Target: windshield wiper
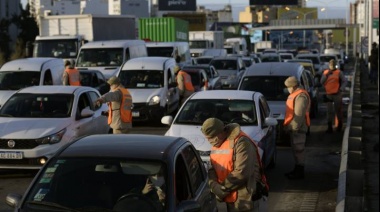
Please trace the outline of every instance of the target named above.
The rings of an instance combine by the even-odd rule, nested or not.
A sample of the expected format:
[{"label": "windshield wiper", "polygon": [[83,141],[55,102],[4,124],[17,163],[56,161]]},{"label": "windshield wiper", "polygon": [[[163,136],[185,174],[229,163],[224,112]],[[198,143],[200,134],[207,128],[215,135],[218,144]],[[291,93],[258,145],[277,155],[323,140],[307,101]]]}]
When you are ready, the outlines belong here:
[{"label": "windshield wiper", "polygon": [[77,210],[76,210],[60,205],[56,203],[43,201],[28,201],[27,204],[35,205],[44,206],[52,207],[57,209],[61,209],[65,211],[74,212],[81,212]]}]

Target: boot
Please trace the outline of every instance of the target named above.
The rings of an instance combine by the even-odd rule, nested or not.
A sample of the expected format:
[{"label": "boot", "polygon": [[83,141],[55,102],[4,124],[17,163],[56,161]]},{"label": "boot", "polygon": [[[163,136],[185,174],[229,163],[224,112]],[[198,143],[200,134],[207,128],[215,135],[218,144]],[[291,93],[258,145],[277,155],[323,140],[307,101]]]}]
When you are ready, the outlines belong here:
[{"label": "boot", "polygon": [[328,127],[326,131],[326,133],[333,133],[333,131],[332,122],[328,122]]},{"label": "boot", "polygon": [[289,175],[293,175],[296,171],[296,166],[295,166],[292,171],[285,173],[284,175],[288,177]]},{"label": "boot", "polygon": [[300,165],[296,165],[295,170],[296,171],[285,176],[289,177],[287,178],[291,180],[300,179],[304,179],[304,166]]}]

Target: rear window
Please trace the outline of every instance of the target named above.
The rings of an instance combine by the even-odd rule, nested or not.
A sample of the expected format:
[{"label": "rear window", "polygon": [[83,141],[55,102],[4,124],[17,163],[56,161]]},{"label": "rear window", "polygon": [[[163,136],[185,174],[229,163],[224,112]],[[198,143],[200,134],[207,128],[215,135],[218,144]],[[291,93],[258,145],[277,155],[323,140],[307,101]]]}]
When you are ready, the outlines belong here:
[{"label": "rear window", "polygon": [[320,64],[320,61],[318,57],[306,56],[300,56],[296,58],[303,59],[307,59],[311,60],[313,64]]},{"label": "rear window", "polygon": [[286,79],[289,76],[255,76],[251,77],[247,77],[243,78],[242,83],[239,89],[239,90],[243,90],[256,91],[262,93],[268,101],[286,101],[287,98],[289,94],[285,91],[285,87],[284,83]]}]

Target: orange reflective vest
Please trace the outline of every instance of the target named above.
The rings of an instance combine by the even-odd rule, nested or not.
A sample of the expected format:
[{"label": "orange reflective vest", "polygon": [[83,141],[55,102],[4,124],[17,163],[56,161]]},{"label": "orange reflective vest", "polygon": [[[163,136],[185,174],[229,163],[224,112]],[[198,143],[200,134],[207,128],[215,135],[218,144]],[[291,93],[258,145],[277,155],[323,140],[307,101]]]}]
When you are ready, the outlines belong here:
[{"label": "orange reflective vest", "polygon": [[181,75],[184,81],[185,89],[189,91],[194,91],[194,88],[192,84],[191,77],[189,74],[181,70],[181,71],[178,72],[178,75]]},{"label": "orange reflective vest", "polygon": [[308,104],[307,108],[308,108],[305,115],[306,123],[307,126],[310,126],[310,124],[309,109],[311,104],[309,95],[307,91],[303,89],[297,89],[297,90],[290,94],[286,102],[286,110],[284,124],[282,125],[287,126],[293,120],[294,116],[294,110],[295,100],[298,95],[302,93],[306,94],[308,98]]},{"label": "orange reflective vest", "polygon": [[112,109],[112,104],[109,104],[109,109],[108,124],[111,124],[112,122],[113,111],[118,110],[120,110],[120,117],[122,121],[128,123],[132,122],[132,111],[131,113],[132,107],[132,98],[129,92],[126,88],[119,88],[119,89],[122,93],[122,100],[119,109]]},{"label": "orange reflective vest", "polygon": [[[226,139],[220,147],[211,147],[210,159],[211,163],[216,171],[218,183],[222,183],[227,177],[234,169],[234,149],[230,148],[229,141]],[[246,137],[255,145],[256,149],[257,159],[259,162],[260,167],[260,171],[262,183],[264,183],[269,191],[269,186],[268,186],[265,175],[263,171],[262,163],[260,157],[257,144],[247,135],[242,131],[240,131],[239,135],[235,138],[234,143],[234,147],[237,141],[243,136]],[[224,201],[228,203],[232,203],[236,202],[238,194],[236,190],[230,193],[229,195],[224,198]]]},{"label": "orange reflective vest", "polygon": [[340,84],[340,70],[337,70],[333,71],[331,75],[327,76],[327,74],[329,70],[325,70],[323,74],[326,76],[326,80],[324,84],[325,90],[326,90],[326,94],[335,94],[339,92]]},{"label": "orange reflective vest", "polygon": [[75,68],[69,68],[65,69],[65,72],[67,72],[69,77],[69,84],[72,86],[81,86],[80,81],[80,75],[79,71]]}]

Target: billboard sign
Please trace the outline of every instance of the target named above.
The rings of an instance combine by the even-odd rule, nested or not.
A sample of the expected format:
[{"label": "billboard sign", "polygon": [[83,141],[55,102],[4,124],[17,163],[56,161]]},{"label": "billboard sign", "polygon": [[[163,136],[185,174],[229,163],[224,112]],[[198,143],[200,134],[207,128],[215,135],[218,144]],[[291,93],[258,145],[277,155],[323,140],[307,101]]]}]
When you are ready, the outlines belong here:
[{"label": "billboard sign", "polygon": [[159,0],[158,3],[158,9],[161,11],[196,11],[196,0]]},{"label": "billboard sign", "polygon": [[298,5],[298,0],[250,0],[250,4],[251,6],[258,5]]}]

